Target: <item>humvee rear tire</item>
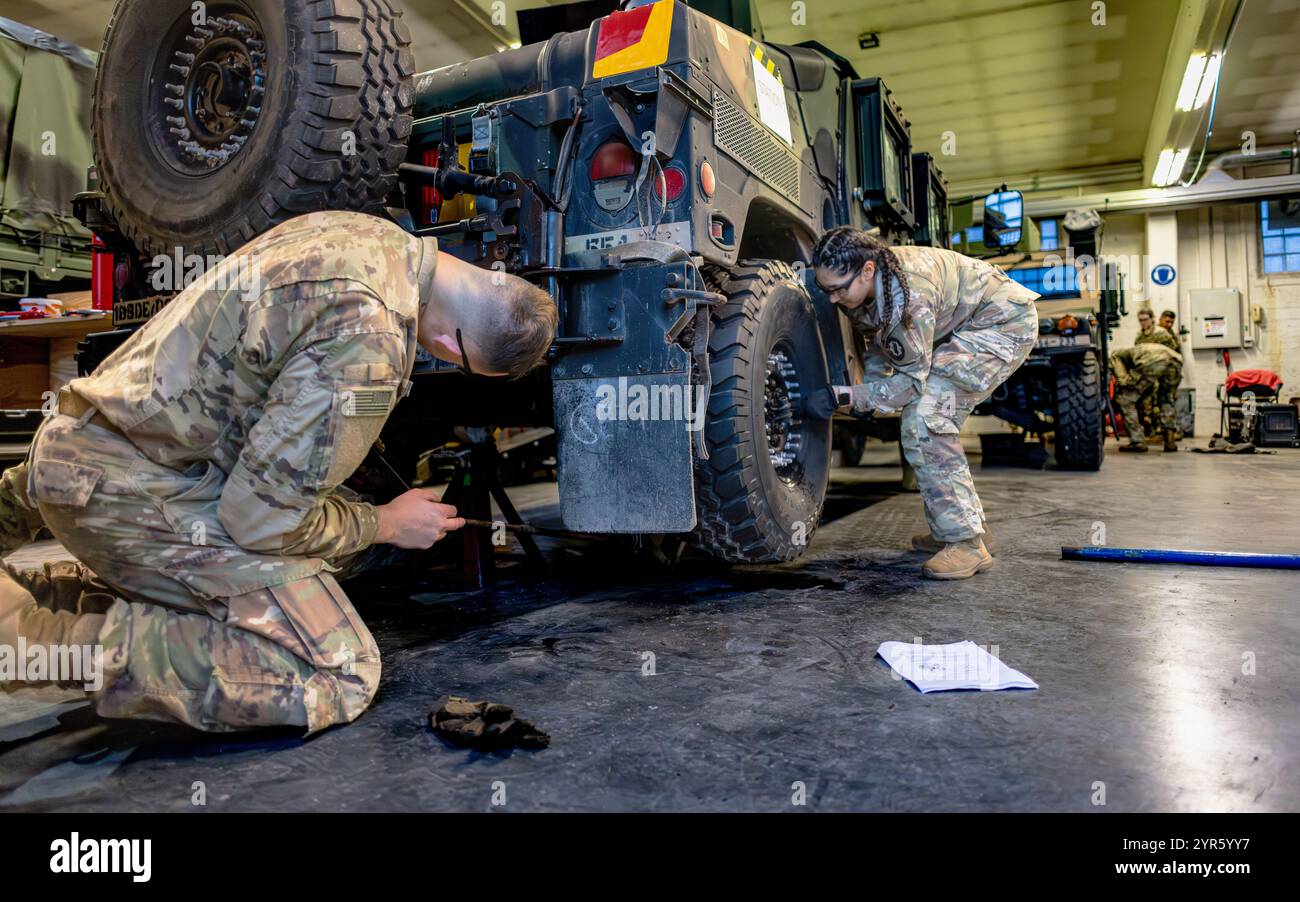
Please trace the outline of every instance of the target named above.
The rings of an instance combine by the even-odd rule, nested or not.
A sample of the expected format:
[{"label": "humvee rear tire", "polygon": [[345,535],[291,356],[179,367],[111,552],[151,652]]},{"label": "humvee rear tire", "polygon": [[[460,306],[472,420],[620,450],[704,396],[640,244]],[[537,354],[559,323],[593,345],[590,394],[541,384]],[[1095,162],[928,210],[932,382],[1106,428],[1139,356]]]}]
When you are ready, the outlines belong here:
[{"label": "humvee rear tire", "polygon": [[1055,367],[1056,386],[1055,457],[1058,468],[1066,470],[1098,471],[1104,458],[1105,426],[1104,408],[1099,363],[1094,354],[1088,353],[1077,359],[1058,362]]},{"label": "humvee rear tire", "polygon": [[705,277],[730,300],[715,310],[709,346],[712,386],[704,435],[710,459],[696,462],[697,527],[690,536],[691,545],[722,561],[737,563],[789,561],[803,553],[820,519],[830,467],[831,423],[806,420],[802,414],[803,395],[827,385],[826,359],[810,297],[789,266],[780,262],[746,261],[734,272],[710,268]]},{"label": "humvee rear tire", "polygon": [[172,255],[176,248],[201,255],[230,253],[250,239],[295,215],[320,210],[381,211],[406,155],[412,120],[414,59],[397,0],[213,0],[204,6],[187,0],[118,0],[107,31],[94,91],[93,138],[96,165],[109,208],[123,234],[148,255]]}]

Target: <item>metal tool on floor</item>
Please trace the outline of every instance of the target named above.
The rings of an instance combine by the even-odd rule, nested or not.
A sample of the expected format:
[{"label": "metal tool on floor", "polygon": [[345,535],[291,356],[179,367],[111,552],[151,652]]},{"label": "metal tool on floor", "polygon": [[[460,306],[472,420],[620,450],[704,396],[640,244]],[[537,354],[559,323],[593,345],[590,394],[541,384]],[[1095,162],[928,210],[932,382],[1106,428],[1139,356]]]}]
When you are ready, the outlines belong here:
[{"label": "metal tool on floor", "polygon": [[1065,560],[1197,565],[1261,568],[1300,569],[1300,555],[1286,554],[1225,552],[1180,550],[1062,546],[1061,557]]}]

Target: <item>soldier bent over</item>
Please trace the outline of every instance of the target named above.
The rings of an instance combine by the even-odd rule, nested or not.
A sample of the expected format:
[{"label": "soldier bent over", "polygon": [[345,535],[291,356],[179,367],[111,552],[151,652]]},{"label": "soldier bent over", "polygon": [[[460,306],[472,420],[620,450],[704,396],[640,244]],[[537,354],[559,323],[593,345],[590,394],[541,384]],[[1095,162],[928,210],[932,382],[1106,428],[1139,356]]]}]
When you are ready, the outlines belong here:
[{"label": "soldier bent over", "polygon": [[1150,398],[1159,408],[1160,424],[1164,434],[1164,451],[1177,451],[1175,398],[1182,374],[1182,355],[1162,344],[1144,343],[1111,354],[1111,365],[1116,381],[1115,400],[1121,410],[1129,436],[1129,443],[1119,446],[1121,451],[1147,452],[1146,439],[1138,410],[1139,404]]},{"label": "soldier bent over", "polygon": [[[8,573],[0,572],[0,644],[102,645],[103,686],[94,696],[100,715],[178,721],[213,732],[271,725],[304,726],[309,733],[360,716],[375,695],[381,666],[376,643],[337,583],[360,552],[375,543],[425,549],[464,523],[428,490],[413,490],[378,508],[338,491],[363,460],[394,406],[408,388],[418,343],[438,357],[489,375],[519,376],[538,364],[552,341],[558,315],[549,294],[515,277],[483,271],[438,251],[435,240],[412,236],[390,222],[362,214],[331,212],[299,216],[258,237],[178,296],[88,377],[73,381],[59,398],[59,411],[40,428],[26,464],[6,472],[0,496],[25,510],[4,516],[30,530],[37,515],[64,546],[120,597],[103,614],[45,610]],[[253,271],[255,288],[231,273]]]},{"label": "soldier bent over", "polygon": [[826,419],[837,407],[850,405],[856,414],[902,412],[901,435],[904,455],[915,471],[930,532],[912,538],[915,549],[936,552],[922,567],[925,577],[960,580],[992,566],[993,560],[982,539],[987,533],[984,515],[958,434],[967,416],[1018,368],[1034,347],[1038,329],[1035,293],[1013,281],[993,265],[948,250],[916,246],[888,247],[861,230],[844,227],[828,231],[815,247],[813,260],[819,287],[843,310],[867,345],[866,382],[852,387],[832,386],[828,392],[813,394],[808,413]]}]

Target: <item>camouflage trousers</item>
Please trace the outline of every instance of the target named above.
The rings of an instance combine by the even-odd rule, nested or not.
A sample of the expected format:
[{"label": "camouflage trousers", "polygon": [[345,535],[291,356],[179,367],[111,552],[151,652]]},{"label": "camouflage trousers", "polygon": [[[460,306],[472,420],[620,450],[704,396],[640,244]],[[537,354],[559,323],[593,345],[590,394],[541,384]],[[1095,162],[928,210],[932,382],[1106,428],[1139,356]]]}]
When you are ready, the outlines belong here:
[{"label": "camouflage trousers", "polygon": [[1146,437],[1139,408],[1148,403],[1158,408],[1160,428],[1167,432],[1175,431],[1177,427],[1176,407],[1174,401],[1181,369],[1173,380],[1147,375],[1140,375],[1133,384],[1116,386],[1114,399],[1121,412],[1131,442],[1137,444],[1145,443]]},{"label": "camouflage trousers", "polygon": [[[309,733],[357,718],[374,699],[380,676],[379,648],[336,580],[347,573],[323,560],[258,555],[240,548],[225,533],[215,515],[225,473],[213,464],[199,464],[184,473],[152,462],[121,434],[81,418],[59,415],[47,420],[38,434],[28,461],[13,477],[27,476],[29,494],[54,537],[121,597],[108,610],[98,638],[103,650],[103,686],[94,696],[101,716],[178,721],[209,732],[268,726],[304,726]],[[0,589],[12,591],[13,583],[0,581]]]},{"label": "camouflage trousers", "polygon": [[934,350],[931,368],[921,396],[903,409],[901,417],[901,440],[904,456],[914,470],[931,534],[940,541],[952,544],[984,533],[984,514],[958,433],[971,412],[1022,364],[1036,344],[1039,318],[1034,303],[1017,287],[987,301],[970,321]]}]

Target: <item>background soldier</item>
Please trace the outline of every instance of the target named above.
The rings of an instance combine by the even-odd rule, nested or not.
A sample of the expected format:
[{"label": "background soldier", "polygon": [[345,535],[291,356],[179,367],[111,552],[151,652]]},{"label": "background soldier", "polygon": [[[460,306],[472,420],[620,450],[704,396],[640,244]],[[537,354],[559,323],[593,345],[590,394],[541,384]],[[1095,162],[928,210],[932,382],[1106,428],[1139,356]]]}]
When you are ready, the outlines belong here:
[{"label": "background soldier", "polygon": [[1172,335],[1176,340],[1180,337],[1175,329],[1176,313],[1171,310],[1166,310],[1161,313],[1158,324]]},{"label": "background soldier", "polygon": [[1157,343],[1167,347],[1181,355],[1180,346],[1177,338],[1166,328],[1154,323],[1153,314],[1150,309],[1144,309],[1139,311],[1137,315],[1140,328],[1135,340],[1135,344]]},{"label": "background soldier", "polygon": [[836,407],[850,405],[856,414],[902,411],[902,442],[905,456],[915,471],[930,531],[912,538],[915,549],[936,552],[922,567],[924,576],[940,579],[963,579],[988,568],[994,562],[982,539],[988,531],[959,435],[966,416],[1022,363],[1036,343],[1038,324],[1034,293],[1009,278],[997,267],[949,250],[915,246],[887,247],[862,230],[845,227],[826,232],[813,251],[818,286],[844,311],[867,344],[867,382],[853,387],[836,386],[810,395],[808,414],[827,419]]},{"label": "background soldier", "polygon": [[1115,352],[1111,357],[1111,364],[1117,385],[1115,399],[1121,409],[1129,436],[1129,443],[1120,447],[1122,451],[1146,452],[1145,433],[1138,414],[1138,402],[1150,396],[1158,404],[1165,451],[1177,451],[1174,399],[1182,375],[1182,357],[1162,344],[1146,343]]},{"label": "background soldier", "polygon": [[[1137,313],[1140,329],[1134,344],[1156,343],[1167,347],[1181,355],[1181,351],[1178,339],[1168,328],[1153,323],[1153,312],[1149,309],[1143,309]],[[1158,392],[1153,392],[1143,397],[1139,403],[1138,408],[1144,430],[1157,431],[1162,430]],[[1166,317],[1173,317],[1168,310],[1161,316],[1162,324]]]},{"label": "background soldier", "polygon": [[[119,596],[104,614],[46,610],[8,574],[0,573],[0,642],[103,646],[103,687],[94,697],[101,716],[176,720],[207,731],[290,724],[313,731],[358,717],[374,697],[380,674],[378,647],[337,582],[360,552],[377,543],[425,549],[464,523],[429,490],[416,489],[376,508],[339,489],[362,462],[398,399],[407,392],[417,346],[485,375],[521,375],[538,363],[552,341],[558,315],[549,294],[520,279],[471,267],[387,221],[361,214],[330,211],[292,219],[255,239],[177,297],[88,377],[75,380],[60,394],[58,411],[39,430],[26,465],[9,471],[0,496],[11,531],[31,531],[33,524],[13,509],[34,506],[56,538]],[[233,274],[251,268],[257,285],[246,292]]]}]

